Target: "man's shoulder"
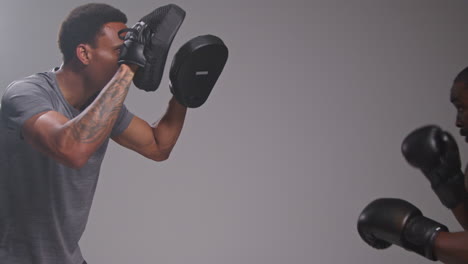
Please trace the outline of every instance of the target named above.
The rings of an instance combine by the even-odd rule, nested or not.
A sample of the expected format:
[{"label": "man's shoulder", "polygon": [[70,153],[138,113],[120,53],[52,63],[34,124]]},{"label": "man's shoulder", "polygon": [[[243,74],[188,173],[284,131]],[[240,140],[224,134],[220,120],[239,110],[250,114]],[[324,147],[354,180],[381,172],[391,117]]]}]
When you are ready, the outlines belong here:
[{"label": "man's shoulder", "polygon": [[55,73],[52,71],[48,71],[44,72],[41,72],[30,75],[16,80],[12,82],[8,87],[12,86],[24,84],[34,84],[38,86],[44,86],[42,87],[52,86],[54,85]]},{"label": "man's shoulder", "polygon": [[55,89],[56,84],[55,83],[55,73],[52,71],[48,71],[46,72],[42,72],[30,75],[16,80],[9,84],[5,90],[5,94],[10,93],[8,94],[25,93],[38,93],[44,92],[48,93]]}]

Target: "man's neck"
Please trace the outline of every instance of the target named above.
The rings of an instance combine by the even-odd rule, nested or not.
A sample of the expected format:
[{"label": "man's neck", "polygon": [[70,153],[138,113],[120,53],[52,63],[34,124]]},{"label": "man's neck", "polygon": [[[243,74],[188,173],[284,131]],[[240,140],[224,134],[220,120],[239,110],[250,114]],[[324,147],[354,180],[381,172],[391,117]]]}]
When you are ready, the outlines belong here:
[{"label": "man's neck", "polygon": [[77,68],[70,65],[62,65],[56,73],[56,75],[58,86],[62,93],[65,99],[70,105],[79,110],[82,110],[88,105],[92,102],[97,95],[99,91],[95,89],[93,89],[91,84],[86,80],[86,76],[82,70]]}]

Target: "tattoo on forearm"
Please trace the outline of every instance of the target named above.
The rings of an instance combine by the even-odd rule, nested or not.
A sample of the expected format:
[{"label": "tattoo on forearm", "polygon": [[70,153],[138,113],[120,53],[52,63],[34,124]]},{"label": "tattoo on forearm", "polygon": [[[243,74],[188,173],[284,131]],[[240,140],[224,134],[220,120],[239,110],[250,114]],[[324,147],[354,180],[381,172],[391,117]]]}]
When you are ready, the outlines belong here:
[{"label": "tattoo on forearm", "polygon": [[122,77],[114,79],[96,99],[96,101],[88,107],[88,112],[71,127],[74,139],[82,143],[91,143],[102,140],[109,134],[118,116],[132,80],[133,74],[127,72]]}]

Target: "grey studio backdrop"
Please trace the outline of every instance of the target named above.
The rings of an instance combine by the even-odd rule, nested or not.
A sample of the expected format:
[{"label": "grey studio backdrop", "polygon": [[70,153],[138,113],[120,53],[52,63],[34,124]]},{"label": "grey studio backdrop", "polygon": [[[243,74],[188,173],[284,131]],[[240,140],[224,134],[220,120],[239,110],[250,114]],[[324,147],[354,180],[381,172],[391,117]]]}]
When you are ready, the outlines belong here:
[{"label": "grey studio backdrop", "polygon": [[[400,144],[405,135],[415,128],[428,123],[438,124],[453,133],[460,145],[464,164],[467,148],[454,125],[455,110],[449,103],[449,87],[456,73],[468,64],[468,32],[466,24],[467,1],[409,0],[378,1],[258,0],[175,0],[188,14],[172,45],[161,86],[155,93],[146,93],[133,87],[125,101],[129,109],[152,124],[161,116],[169,100],[168,71],[174,53],[184,43],[197,35],[212,34],[222,37],[230,51],[229,60],[207,103],[202,108],[189,110],[183,132],[169,160],[157,164],[113,143],[108,148],[89,221],[80,245],[89,264],[151,264],[217,264],[404,263],[430,263],[426,259],[395,246],[382,252],[366,246],[356,232],[356,220],[361,210],[372,200],[381,197],[398,197],[412,202],[428,216],[444,223],[453,231],[461,230],[449,211],[442,206],[421,173],[407,165],[400,154]],[[88,1],[37,0],[2,1],[3,6],[0,10],[1,56],[0,92],[14,79],[58,66],[61,61],[56,42],[59,24],[71,9]],[[106,2],[126,12],[130,25],[154,8],[170,2],[142,0]]]}]

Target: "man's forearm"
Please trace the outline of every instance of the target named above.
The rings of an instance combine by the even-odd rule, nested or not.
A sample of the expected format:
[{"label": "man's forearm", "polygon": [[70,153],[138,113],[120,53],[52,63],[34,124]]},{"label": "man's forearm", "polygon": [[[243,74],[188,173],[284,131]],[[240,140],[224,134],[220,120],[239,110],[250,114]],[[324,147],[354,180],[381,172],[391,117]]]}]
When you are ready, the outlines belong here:
[{"label": "man's forearm", "polygon": [[453,214],[464,230],[468,231],[468,195],[466,195],[467,185],[468,164],[467,165],[464,172],[465,177],[465,196],[462,202],[452,209],[451,210]]},{"label": "man's forearm", "polygon": [[81,114],[67,122],[64,126],[62,136],[65,145],[73,146],[75,150],[79,152],[78,156],[88,158],[103,142],[109,135],[122,107],[134,74],[128,66],[123,64],[119,68],[115,75],[103,89],[98,96]]},{"label": "man's forearm", "polygon": [[441,262],[448,264],[457,264],[468,263],[468,232],[457,232],[453,233],[445,232],[440,232],[437,236],[435,240],[434,250],[437,257]]},{"label": "man's forearm", "polygon": [[453,214],[457,220],[463,228],[463,229],[468,231],[468,199],[465,198],[463,202],[462,202],[454,208],[452,209],[451,210]]},{"label": "man's forearm", "polygon": [[155,140],[160,150],[164,153],[169,154],[176,143],[179,136],[182,130],[187,110],[187,107],[183,106],[177,102],[175,98],[172,97],[167,108],[166,112],[160,120],[153,125],[153,132]]}]

